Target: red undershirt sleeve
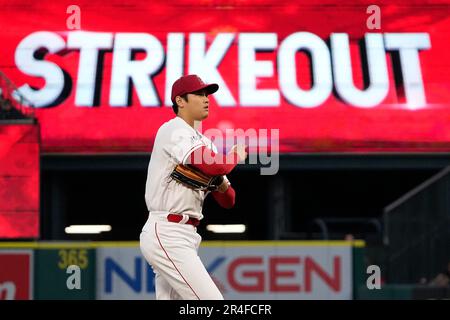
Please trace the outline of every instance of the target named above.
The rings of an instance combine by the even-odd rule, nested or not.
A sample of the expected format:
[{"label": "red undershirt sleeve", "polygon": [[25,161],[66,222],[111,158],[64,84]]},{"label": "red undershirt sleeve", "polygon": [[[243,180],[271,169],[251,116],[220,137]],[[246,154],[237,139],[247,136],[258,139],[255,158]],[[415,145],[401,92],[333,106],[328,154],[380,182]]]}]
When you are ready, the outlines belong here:
[{"label": "red undershirt sleeve", "polygon": [[[239,159],[236,153],[231,153],[226,155],[215,153],[210,149],[205,146],[203,146],[195,150],[188,156],[186,162],[195,168],[208,175],[211,176],[227,175],[235,168],[239,161]],[[233,207],[235,203],[235,191],[230,184],[228,188],[224,193],[217,191],[212,192],[214,199],[218,202],[220,206],[228,209]]]},{"label": "red undershirt sleeve", "polygon": [[215,153],[210,149],[205,146],[203,146],[195,150],[189,155],[186,162],[209,176],[213,176],[226,175],[230,173],[238,163],[239,161],[237,154],[235,152],[226,155]]},{"label": "red undershirt sleeve", "polygon": [[220,206],[224,208],[229,209],[233,207],[235,203],[235,190],[231,187],[233,186],[229,185],[227,190],[223,193],[221,193],[217,191],[212,192],[214,199],[218,202]]}]

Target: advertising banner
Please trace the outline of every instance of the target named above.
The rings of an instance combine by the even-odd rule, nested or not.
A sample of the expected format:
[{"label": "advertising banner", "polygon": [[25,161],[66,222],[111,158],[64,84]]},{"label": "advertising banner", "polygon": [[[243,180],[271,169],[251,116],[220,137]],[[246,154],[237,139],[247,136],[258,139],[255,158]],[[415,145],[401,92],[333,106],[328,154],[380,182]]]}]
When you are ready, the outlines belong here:
[{"label": "advertising banner", "polygon": [[33,299],[33,250],[14,250],[0,249],[0,300],[29,300]]},{"label": "advertising banner", "polygon": [[95,250],[91,249],[72,247],[62,247],[57,249],[39,249],[35,250],[35,299],[55,299],[59,300],[66,299],[95,299],[96,295],[96,279]]},{"label": "advertising banner", "polygon": [[[201,247],[199,255],[211,276],[226,299],[264,299],[268,300],[285,299],[352,299],[352,258],[350,245],[299,245],[294,244],[258,245],[246,243],[238,243],[226,245],[222,243],[218,244],[211,242]],[[137,246],[127,248],[97,248],[97,299],[155,299],[154,273],[141,254]]]},{"label": "advertising banner", "polygon": [[38,238],[40,227],[39,221],[40,199],[40,141],[39,126],[35,124],[0,124],[0,238],[8,239],[29,238]]}]

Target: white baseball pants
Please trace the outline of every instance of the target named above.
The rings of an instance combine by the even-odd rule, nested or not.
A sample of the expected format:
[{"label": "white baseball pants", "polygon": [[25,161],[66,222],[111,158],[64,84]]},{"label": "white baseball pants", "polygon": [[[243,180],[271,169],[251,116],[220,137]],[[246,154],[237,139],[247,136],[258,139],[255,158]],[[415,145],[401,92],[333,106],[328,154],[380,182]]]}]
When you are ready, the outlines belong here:
[{"label": "white baseball pants", "polygon": [[211,278],[198,255],[198,250],[201,240],[201,236],[197,233],[196,228],[192,225],[167,221],[167,214],[157,214],[151,213],[140,235],[140,248],[143,255],[147,261],[152,267],[155,273],[156,300],[223,300],[223,296]]}]

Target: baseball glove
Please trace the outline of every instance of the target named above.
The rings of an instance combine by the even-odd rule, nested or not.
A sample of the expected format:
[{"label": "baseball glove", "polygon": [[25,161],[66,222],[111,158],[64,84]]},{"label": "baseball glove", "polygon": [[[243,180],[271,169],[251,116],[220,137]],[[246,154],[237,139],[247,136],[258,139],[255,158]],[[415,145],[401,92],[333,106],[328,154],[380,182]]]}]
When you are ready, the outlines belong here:
[{"label": "baseball glove", "polygon": [[224,179],[223,176],[209,176],[194,168],[188,165],[178,164],[171,173],[171,177],[175,180],[190,188],[195,190],[208,191],[216,191],[222,183]]}]

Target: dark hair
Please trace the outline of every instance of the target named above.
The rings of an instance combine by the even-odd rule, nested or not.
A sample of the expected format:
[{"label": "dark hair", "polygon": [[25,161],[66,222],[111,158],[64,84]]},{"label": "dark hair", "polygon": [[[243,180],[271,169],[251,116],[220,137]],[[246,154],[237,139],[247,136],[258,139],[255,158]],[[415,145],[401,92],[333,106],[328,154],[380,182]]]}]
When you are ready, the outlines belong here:
[{"label": "dark hair", "polygon": [[[178,115],[178,105],[175,103],[177,102],[175,102],[172,107],[172,108],[176,115],[177,113]],[[180,96],[180,97],[186,101],[187,103],[188,101],[188,95],[187,93]]]}]

